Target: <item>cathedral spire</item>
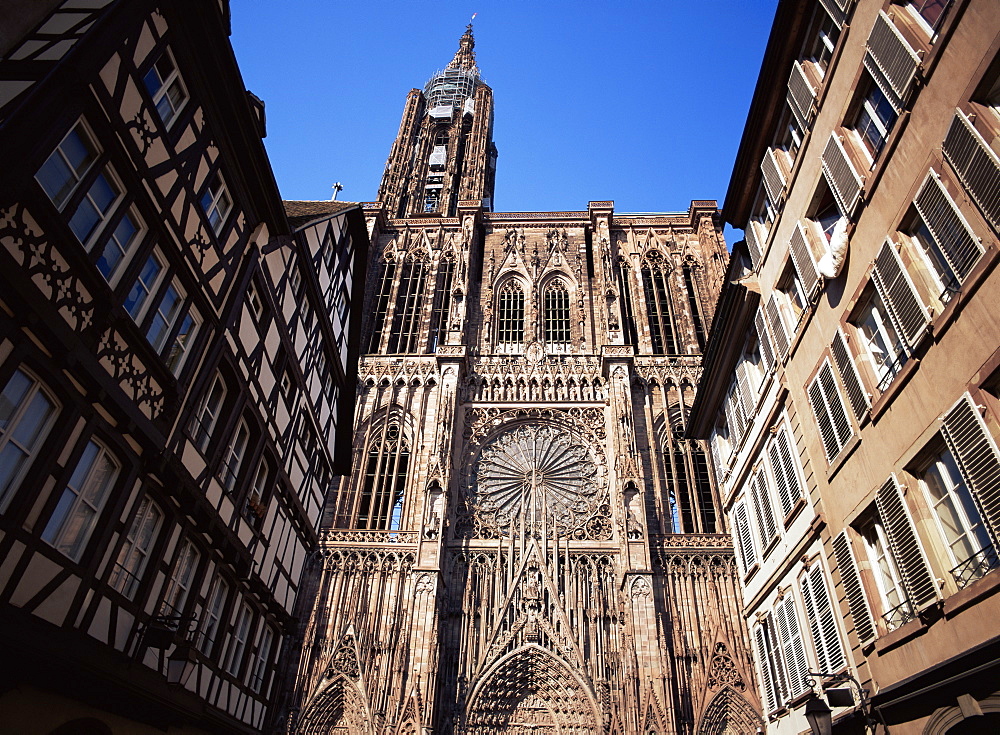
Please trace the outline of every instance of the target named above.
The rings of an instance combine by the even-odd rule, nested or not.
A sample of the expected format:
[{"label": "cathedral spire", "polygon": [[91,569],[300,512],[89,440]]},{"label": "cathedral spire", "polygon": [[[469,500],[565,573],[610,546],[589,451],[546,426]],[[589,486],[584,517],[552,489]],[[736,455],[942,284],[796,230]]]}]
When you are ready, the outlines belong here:
[{"label": "cathedral spire", "polygon": [[460,40],[460,44],[459,48],[451,62],[448,64],[447,69],[453,69],[476,70],[476,61],[474,49],[475,43],[472,23],[470,22]]}]

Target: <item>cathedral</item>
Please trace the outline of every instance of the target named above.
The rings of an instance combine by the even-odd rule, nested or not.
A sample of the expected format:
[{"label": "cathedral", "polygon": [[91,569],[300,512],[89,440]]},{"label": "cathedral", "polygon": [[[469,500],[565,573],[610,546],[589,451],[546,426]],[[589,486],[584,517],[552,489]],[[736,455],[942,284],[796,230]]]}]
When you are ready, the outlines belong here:
[{"label": "cathedral", "polygon": [[408,96],[376,202],[363,204],[371,241],[354,425],[353,470],[329,496],[318,550],[309,561],[302,651],[286,729],[297,734],[637,735],[755,733],[762,724],[746,633],[740,623],[737,567],[704,444],[685,433],[707,335],[728,262],[716,201],[692,201],[687,212],[620,214],[612,201],[590,201],[585,211],[493,212],[497,149],[493,140],[493,92],[479,74],[470,24],[451,62]]}]

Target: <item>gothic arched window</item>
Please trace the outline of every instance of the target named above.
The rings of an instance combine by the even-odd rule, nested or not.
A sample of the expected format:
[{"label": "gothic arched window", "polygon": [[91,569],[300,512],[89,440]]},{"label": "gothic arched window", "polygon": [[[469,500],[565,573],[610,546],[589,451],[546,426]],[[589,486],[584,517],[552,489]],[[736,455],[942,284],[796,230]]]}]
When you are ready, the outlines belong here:
[{"label": "gothic arched window", "polygon": [[547,286],[544,293],[544,335],[546,346],[549,350],[561,352],[568,351],[571,342],[570,331],[570,299],[568,290],[562,280],[556,279]]},{"label": "gothic arched window", "polygon": [[686,262],[683,267],[683,275],[688,296],[689,308],[697,341],[700,349],[704,351],[705,345],[705,336],[703,323],[700,308],[701,305],[697,290],[694,270],[692,264]]},{"label": "gothic arched window", "polygon": [[646,261],[642,268],[642,279],[650,332],[652,354],[677,354],[677,348],[671,311],[670,294],[667,276],[667,268],[659,252],[653,251],[647,255]]},{"label": "gothic arched window", "polygon": [[434,310],[431,323],[431,329],[428,341],[428,352],[434,353],[437,347],[445,338],[447,334],[451,308],[451,296],[454,268],[454,258],[446,255],[439,263],[435,291]]},{"label": "gothic arched window", "polygon": [[377,435],[373,437],[368,450],[366,466],[356,525],[360,529],[399,530],[401,523],[405,485],[410,453],[398,421],[392,421]]},{"label": "gothic arched window", "polygon": [[387,351],[391,354],[416,352],[420,327],[426,270],[424,262],[420,260],[407,260],[401,268],[399,284]]},{"label": "gothic arched window", "polygon": [[499,352],[518,352],[523,348],[524,334],[525,298],[520,285],[515,279],[509,279],[500,289],[497,297],[496,320],[496,347]]},{"label": "gothic arched window", "polygon": [[380,352],[382,336],[384,331],[389,299],[391,294],[395,275],[396,265],[394,261],[387,261],[382,265],[379,291],[374,306],[371,331],[367,349],[367,353],[376,353]]},{"label": "gothic arched window", "polygon": [[636,324],[633,310],[630,286],[631,280],[631,270],[627,262],[622,261],[616,272],[621,312],[623,342],[627,345],[638,345]]}]

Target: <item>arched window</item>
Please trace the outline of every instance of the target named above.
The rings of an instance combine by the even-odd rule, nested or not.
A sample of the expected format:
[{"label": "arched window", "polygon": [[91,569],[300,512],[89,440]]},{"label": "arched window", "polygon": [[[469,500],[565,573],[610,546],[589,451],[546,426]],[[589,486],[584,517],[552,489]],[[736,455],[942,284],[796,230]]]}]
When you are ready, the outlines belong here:
[{"label": "arched window", "polygon": [[627,345],[638,345],[636,324],[633,310],[630,286],[631,280],[631,270],[627,262],[622,261],[616,273],[618,283],[619,299],[621,311],[623,343]]},{"label": "arched window", "polygon": [[544,296],[544,335],[546,346],[549,351],[562,352],[568,351],[571,343],[570,330],[570,302],[569,293],[562,280],[556,279],[547,286]]},{"label": "arched window", "polygon": [[702,318],[700,309],[701,305],[697,290],[692,264],[686,263],[683,267],[683,275],[687,292],[690,312],[693,324],[695,334],[700,350],[704,351],[705,345],[705,336]]},{"label": "arched window", "polygon": [[407,260],[401,268],[399,284],[387,351],[391,354],[416,352],[420,328],[426,271],[424,262],[420,260]]},{"label": "arched window", "polygon": [[369,447],[356,525],[360,529],[399,530],[401,523],[405,484],[409,460],[409,449],[398,422],[392,420],[379,435],[374,436]]},{"label": "arched window", "polygon": [[669,286],[667,278],[667,269],[660,253],[653,251],[647,255],[646,261],[642,268],[642,279],[650,332],[652,354],[677,354],[677,348],[671,310]]},{"label": "arched window", "polygon": [[369,353],[380,353],[382,336],[384,331],[389,299],[393,285],[395,275],[396,265],[394,261],[388,261],[382,264],[379,291],[374,306],[371,330],[367,351]]},{"label": "arched window", "polygon": [[525,311],[524,294],[519,283],[515,279],[510,279],[500,288],[497,299],[496,320],[496,347],[498,352],[518,352],[522,350],[524,341],[524,317]]},{"label": "arched window", "polygon": [[454,267],[454,259],[450,256],[445,256],[439,263],[435,290],[434,311],[432,316],[431,329],[428,341],[428,352],[432,353],[436,351],[437,346],[446,338],[450,318],[451,304],[451,295]]}]

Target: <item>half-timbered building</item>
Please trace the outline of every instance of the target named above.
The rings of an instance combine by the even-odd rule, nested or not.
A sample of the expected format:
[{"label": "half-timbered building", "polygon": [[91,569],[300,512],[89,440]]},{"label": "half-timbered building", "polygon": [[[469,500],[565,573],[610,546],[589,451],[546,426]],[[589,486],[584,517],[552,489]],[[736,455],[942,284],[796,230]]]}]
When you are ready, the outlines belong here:
[{"label": "half-timbered building", "polygon": [[276,690],[272,671],[295,653],[287,644],[299,582],[334,477],[349,468],[360,323],[351,316],[364,282],[368,239],[361,206],[337,202],[282,202],[261,140],[265,133],[263,104],[245,89],[228,40],[228,2],[68,0],[43,3],[8,3],[18,21],[0,36],[0,273],[0,557],[0,730],[22,733],[186,732],[256,733],[266,726]]}]

